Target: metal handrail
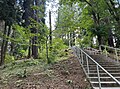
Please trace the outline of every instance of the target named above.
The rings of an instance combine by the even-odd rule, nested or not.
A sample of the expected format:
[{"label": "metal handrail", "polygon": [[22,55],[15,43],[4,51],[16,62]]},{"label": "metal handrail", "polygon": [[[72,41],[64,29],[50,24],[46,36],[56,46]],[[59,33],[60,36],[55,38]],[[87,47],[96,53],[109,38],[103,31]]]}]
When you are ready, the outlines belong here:
[{"label": "metal handrail", "polygon": [[100,51],[102,46],[103,48],[104,46],[106,53],[106,58],[108,56],[107,53],[106,47],[107,48],[115,50],[115,52],[116,58],[118,63],[119,61],[118,55],[118,51],[120,51],[120,49],[118,48],[116,48],[104,45],[100,45]]},{"label": "metal handrail", "polygon": [[[119,81],[112,75],[105,69],[99,64],[91,57],[85,52],[81,49],[78,47],[77,48],[83,53],[91,60],[96,64],[96,66],[100,68],[113,79],[116,83],[120,85],[120,81]],[[76,47],[76,46],[75,45],[75,47]],[[97,67],[97,69],[98,69],[98,68]],[[98,75],[99,75],[99,74],[98,73]],[[101,87],[100,86],[100,88],[101,88]]]},{"label": "metal handrail", "polygon": [[116,50],[114,49],[116,49],[120,51],[120,49],[118,48],[116,48],[104,45],[100,45],[100,47],[106,47],[112,49]]}]

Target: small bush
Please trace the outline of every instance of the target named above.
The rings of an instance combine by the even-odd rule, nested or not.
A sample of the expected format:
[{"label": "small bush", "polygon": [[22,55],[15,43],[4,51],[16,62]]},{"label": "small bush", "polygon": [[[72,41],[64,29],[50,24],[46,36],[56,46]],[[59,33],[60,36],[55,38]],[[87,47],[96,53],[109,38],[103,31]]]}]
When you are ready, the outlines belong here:
[{"label": "small bush", "polygon": [[16,74],[19,78],[26,78],[27,76],[27,70],[25,69],[20,71]]},{"label": "small bush", "polygon": [[57,55],[55,54],[53,53],[55,52],[50,52],[49,55],[49,63],[53,63],[55,60]]},{"label": "small bush", "polygon": [[37,60],[33,60],[25,62],[25,65],[28,66],[38,65],[39,63],[39,61]]},{"label": "small bush", "polygon": [[10,54],[6,54],[5,61],[5,63],[9,63],[14,61],[14,57],[9,55]]}]

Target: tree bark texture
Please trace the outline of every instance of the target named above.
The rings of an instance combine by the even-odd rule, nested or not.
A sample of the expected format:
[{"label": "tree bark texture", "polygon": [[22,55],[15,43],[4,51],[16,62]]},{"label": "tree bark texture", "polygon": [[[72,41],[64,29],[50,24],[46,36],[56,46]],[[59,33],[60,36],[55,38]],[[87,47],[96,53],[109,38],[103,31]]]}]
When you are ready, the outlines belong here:
[{"label": "tree bark texture", "polygon": [[8,26],[8,30],[7,28],[7,24],[5,22],[5,27],[3,37],[4,35],[2,44],[1,49],[1,55],[0,66],[4,64],[5,60],[6,51],[7,51],[8,42],[11,31],[11,25]]}]

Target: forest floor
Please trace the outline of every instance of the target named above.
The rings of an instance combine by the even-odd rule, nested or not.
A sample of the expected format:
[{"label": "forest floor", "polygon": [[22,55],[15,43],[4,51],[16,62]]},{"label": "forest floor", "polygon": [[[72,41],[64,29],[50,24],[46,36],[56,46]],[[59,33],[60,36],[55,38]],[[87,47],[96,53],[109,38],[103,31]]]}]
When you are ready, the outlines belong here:
[{"label": "forest floor", "polygon": [[[45,66],[39,67],[40,65],[37,65],[37,69],[35,66],[31,68],[33,69],[33,70],[26,74],[26,71],[23,71],[25,72],[20,74],[20,73],[16,75],[9,74],[9,77],[6,77],[2,78],[1,76],[4,76],[1,74],[7,73],[5,69],[3,71],[3,68],[0,76],[0,88],[1,89],[91,89],[90,86],[89,82],[87,80],[82,68],[79,63],[79,62],[75,56],[72,56],[74,55],[70,53],[67,59],[62,60],[46,67]],[[17,76],[18,75],[19,75],[19,77]],[[40,64],[42,65],[44,64]],[[21,78],[20,76],[21,75]]]}]

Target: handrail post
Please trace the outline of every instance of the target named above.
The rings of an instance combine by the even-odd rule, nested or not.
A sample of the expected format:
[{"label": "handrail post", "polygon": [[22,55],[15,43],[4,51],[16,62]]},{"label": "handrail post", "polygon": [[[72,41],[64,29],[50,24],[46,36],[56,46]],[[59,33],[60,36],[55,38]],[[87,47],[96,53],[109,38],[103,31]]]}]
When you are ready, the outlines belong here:
[{"label": "handrail post", "polygon": [[101,85],[100,78],[99,68],[97,64],[96,67],[97,65],[97,69],[98,79],[99,85],[99,89],[101,89]]},{"label": "handrail post", "polygon": [[99,46],[100,54],[102,54],[102,45]]},{"label": "handrail post", "polygon": [[75,46],[75,52],[77,55],[77,48]]},{"label": "handrail post", "polygon": [[101,44],[99,47],[99,50],[101,50]]},{"label": "handrail post", "polygon": [[107,52],[106,47],[105,45],[105,50],[106,56],[107,58]]},{"label": "handrail post", "polygon": [[78,56],[80,60],[80,49],[78,49],[79,51],[79,53]]},{"label": "handrail post", "polygon": [[89,61],[87,55],[86,56],[87,67],[88,77],[90,72],[89,69]]},{"label": "handrail post", "polygon": [[81,51],[78,47],[78,58],[80,63],[81,63],[81,59],[80,61],[81,57]]},{"label": "handrail post", "polygon": [[81,63],[83,66],[83,54],[81,50]]},{"label": "handrail post", "polygon": [[78,58],[78,51],[76,46],[76,54]]},{"label": "handrail post", "polygon": [[118,63],[119,61],[118,59],[117,48],[115,48],[115,52],[117,60]]}]

